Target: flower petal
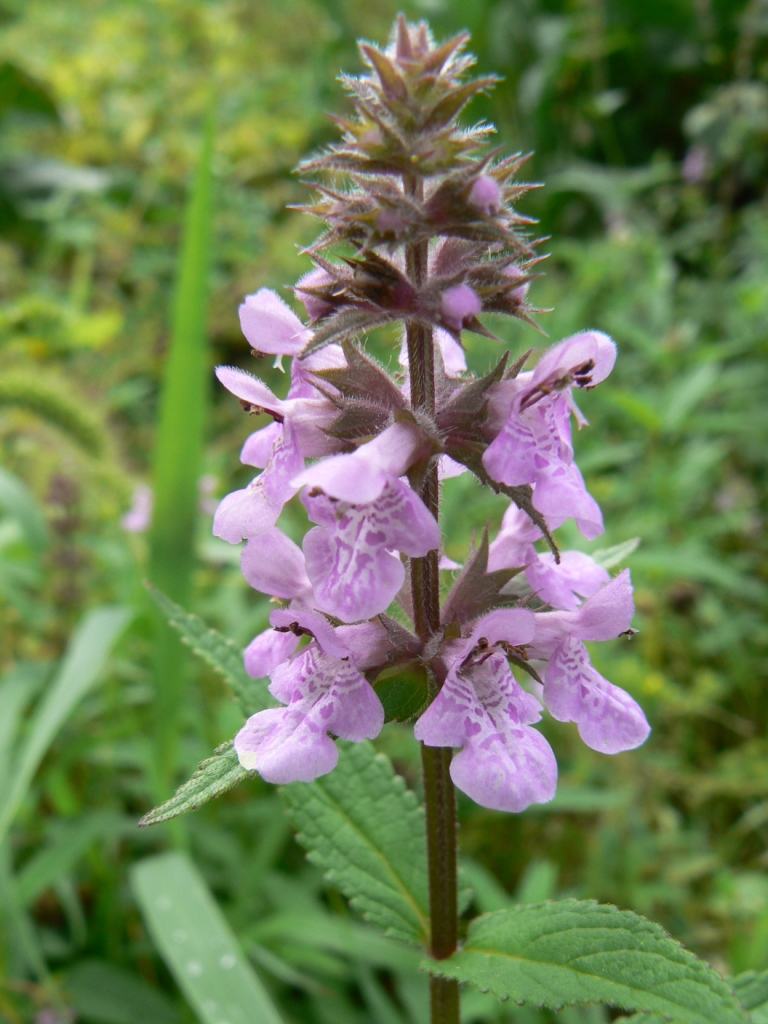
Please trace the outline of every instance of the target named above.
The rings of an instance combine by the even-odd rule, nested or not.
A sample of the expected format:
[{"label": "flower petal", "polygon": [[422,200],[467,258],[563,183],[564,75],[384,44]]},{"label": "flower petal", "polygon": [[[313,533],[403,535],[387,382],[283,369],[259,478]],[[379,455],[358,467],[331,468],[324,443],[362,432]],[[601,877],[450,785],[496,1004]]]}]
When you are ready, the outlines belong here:
[{"label": "flower petal", "polygon": [[287,599],[310,599],[312,594],[311,586],[305,570],[303,553],[300,548],[277,527],[271,527],[257,537],[249,539],[243,550],[241,558],[241,568],[246,581],[255,589],[269,596]]},{"label": "flower petal", "polygon": [[243,402],[272,414],[276,413],[281,416],[284,403],[258,378],[247,372],[236,367],[224,366],[218,366],[215,371],[217,378],[224,387]]},{"label": "flower petal", "polygon": [[244,665],[247,673],[254,678],[260,679],[270,676],[274,669],[294,653],[299,644],[299,638],[293,634],[277,632],[271,628],[257,635],[246,648],[244,654]]},{"label": "flower petal", "polygon": [[292,425],[286,421],[274,447],[266,468],[247,488],[232,493],[224,498],[216,510],[213,525],[213,534],[231,543],[258,536],[275,525],[284,505],[297,492],[290,482],[303,467],[303,460],[298,447]]},{"label": "flower petal", "polygon": [[609,682],[592,668],[587,650],[581,641],[570,637],[563,640],[549,661],[545,677],[544,698],[549,712],[559,721],[572,721],[577,723],[580,736],[589,747],[603,753],[612,754],[635,748],[644,742],[651,729],[642,710],[629,694]]},{"label": "flower petal", "polygon": [[311,644],[295,658],[277,667],[272,676],[271,693],[288,703],[287,708],[263,711],[251,717],[235,738],[235,748],[244,767],[258,771],[266,781],[285,784],[294,781],[309,781],[332,770],[338,759],[338,751],[327,735],[329,731],[342,738],[357,742],[377,736],[384,722],[383,708],[371,686],[353,665],[324,653],[316,644]]},{"label": "flower petal", "polygon": [[599,331],[590,330],[575,334],[549,349],[543,356],[535,368],[532,384],[536,385],[551,378],[563,377],[570,372],[591,362],[593,366],[589,373],[589,386],[593,386],[604,380],[611,372],[615,363],[617,351],[615,344],[609,336]]},{"label": "flower petal", "polygon": [[312,332],[306,329],[296,315],[275,292],[268,289],[260,289],[257,293],[247,296],[239,309],[239,315],[241,328],[252,349],[259,353],[292,356],[298,355],[312,338]]},{"label": "flower petal", "polygon": [[415,425],[397,422],[387,428],[373,440],[361,446],[353,453],[337,455],[320,461],[302,472],[293,482],[295,486],[317,487],[333,498],[357,504],[365,504],[375,501],[381,494],[390,479],[404,475],[421,443],[421,433]]},{"label": "flower petal", "polygon": [[529,726],[540,718],[540,702],[521,688],[514,678],[503,655],[495,654],[460,675],[455,668],[451,670],[439,694],[415,725],[415,737],[430,746],[461,746],[465,749],[452,760],[451,775],[456,785],[479,804],[493,809],[519,812],[531,804],[546,802],[555,795],[557,767],[553,752],[544,737]]},{"label": "flower petal", "polygon": [[385,610],[397,594],[405,579],[405,570],[399,557],[392,553],[392,548],[418,558],[440,545],[440,532],[437,523],[415,493],[402,480],[389,481],[376,502],[361,505],[335,504],[326,496],[304,494],[302,498],[312,520],[321,524],[306,535],[303,543],[307,572],[313,587],[318,607],[346,623],[371,618]]}]

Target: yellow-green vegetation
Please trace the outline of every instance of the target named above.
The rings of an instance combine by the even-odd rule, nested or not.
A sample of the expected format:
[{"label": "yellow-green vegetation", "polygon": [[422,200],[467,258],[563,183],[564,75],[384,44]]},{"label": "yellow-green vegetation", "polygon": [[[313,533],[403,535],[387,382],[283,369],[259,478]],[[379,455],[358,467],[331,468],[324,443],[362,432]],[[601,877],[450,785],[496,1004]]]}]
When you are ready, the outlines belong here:
[{"label": "yellow-green vegetation", "polygon": [[[51,1007],[63,1022],[73,1007],[82,1021],[108,1024],[184,1023],[194,1018],[155,949],[129,881],[131,866],[183,846],[213,893],[267,991],[267,1003],[298,1024],[422,1024],[426,983],[410,950],[387,943],[350,911],[305,860],[275,791],[252,777],[179,823],[138,830],[135,823],[236,732],[243,717],[214,671],[203,668],[177,640],[158,660],[144,579],[150,571],[148,533],[129,533],[120,524],[139,485],[150,484],[194,170],[200,166],[206,119],[215,108],[207,313],[198,293],[187,300],[205,324],[205,355],[194,359],[250,366],[236,307],[244,295],[266,285],[281,290],[310,267],[300,251],[317,225],[286,206],[307,198],[290,169],[334,136],[326,113],[340,109],[339,69],[356,69],[355,38],[384,39],[398,6],[348,0],[0,0],[0,1017],[15,1024]],[[492,95],[471,108],[498,125],[505,150],[536,149],[527,175],[548,185],[532,194],[525,208],[554,237],[530,299],[553,310],[538,319],[554,341],[589,325],[611,334],[620,347],[612,380],[582,402],[592,426],[576,436],[579,464],[604,511],[608,533],[587,545],[565,526],[562,545],[597,551],[640,537],[640,544],[623,562],[633,570],[639,634],[594,653],[600,671],[641,701],[654,729],[648,744],[631,753],[608,758],[582,747],[570,726],[544,726],[562,768],[554,804],[508,817],[462,804],[460,844],[479,911],[507,911],[554,895],[613,903],[657,921],[725,974],[768,969],[768,20],[761,0],[448,0],[404,7],[409,17],[427,16],[441,37],[468,27],[481,72],[497,71],[505,78]],[[210,536],[210,501],[251,479],[236,463],[248,425],[210,376],[200,492],[177,510],[189,538],[182,592],[186,609],[242,647],[264,626],[270,608],[246,588],[234,550]],[[488,492],[473,500],[462,478],[445,483],[448,555],[463,560],[472,534],[498,523],[504,504]],[[465,1017],[483,1022],[605,1024],[603,1008],[550,1013],[467,996]],[[414,787],[419,764],[410,727],[389,724],[378,743]],[[525,325],[491,325],[517,355],[541,340]],[[471,336],[469,363],[483,371],[499,355],[498,343]],[[176,441],[202,427],[176,394]],[[156,693],[177,703],[160,753]],[[173,500],[167,488],[156,536],[170,529]],[[392,346],[372,338],[377,356],[394,361]],[[279,370],[258,370],[283,394]],[[184,989],[201,1021],[210,1012]]]}]

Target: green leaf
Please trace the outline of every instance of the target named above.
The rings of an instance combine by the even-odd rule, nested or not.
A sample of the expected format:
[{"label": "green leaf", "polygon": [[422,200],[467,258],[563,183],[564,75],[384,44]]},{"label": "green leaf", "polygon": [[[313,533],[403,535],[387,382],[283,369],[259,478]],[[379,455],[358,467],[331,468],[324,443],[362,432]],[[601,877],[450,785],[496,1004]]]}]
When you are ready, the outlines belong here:
[{"label": "green leaf", "polygon": [[322,868],[329,881],[346,895],[363,916],[383,929],[387,935],[417,944],[426,942],[429,930],[428,891],[424,813],[415,796],[395,773],[390,762],[368,742],[356,744],[340,744],[340,762],[333,772],[309,784],[296,783],[282,789],[282,793],[290,815],[299,832],[298,839],[309,852],[309,859]]},{"label": "green leaf", "polygon": [[614,1024],[670,1024],[670,1017],[654,1013],[649,1014],[643,1013],[638,1013],[628,1017],[626,1016],[618,1017]]},{"label": "green leaf", "polygon": [[165,369],[154,462],[154,502],[150,542],[150,579],[177,600],[183,600],[187,592],[194,559],[194,537],[198,505],[198,482],[201,472],[205,425],[211,374],[206,328],[213,214],[213,180],[214,120],[212,107],[205,126],[196,174],[185,213],[184,233],[178,266],[171,325],[171,341]]},{"label": "green leaf", "polygon": [[153,941],[187,1000],[203,1024],[255,1024],[282,1024],[282,1020],[268,993],[246,959],[241,947],[193,863],[182,853],[168,853],[141,861],[131,870],[132,887]]},{"label": "green leaf", "polygon": [[68,874],[82,858],[91,846],[129,833],[135,835],[135,819],[120,816],[109,809],[80,815],[76,820],[57,823],[56,836],[43,849],[28,860],[17,874],[15,880],[17,898],[22,905],[29,906],[46,889]]},{"label": "green leaf", "polygon": [[151,987],[140,975],[101,960],[87,960],[81,962],[66,974],[65,982],[67,991],[79,1019],[94,1020],[101,1024],[155,1024],[175,1024],[179,1019],[179,1013],[171,1001],[161,990]]},{"label": "green leaf", "polygon": [[[171,321],[171,341],[165,368],[153,465],[154,506],[149,541],[149,578],[175,601],[187,602],[195,559],[195,540],[207,413],[213,377],[206,328],[213,221],[214,102],[205,125],[195,178],[186,208],[183,240],[179,259]],[[179,709],[186,704],[187,679],[176,636],[157,616],[153,655],[153,671],[156,693],[153,740],[155,787],[159,797],[170,790],[176,761]]]},{"label": "green leaf", "polygon": [[17,520],[28,541],[34,550],[41,551],[46,547],[48,538],[45,521],[37,503],[25,484],[17,477],[0,467],[0,506]]},{"label": "green leaf", "polygon": [[260,686],[244,671],[242,651],[234,642],[206,624],[197,616],[187,611],[154,586],[147,583],[151,595],[165,615],[169,623],[180,635],[183,642],[187,645],[229,684],[244,714],[248,716],[275,704],[264,686]]},{"label": "green leaf", "polygon": [[472,922],[465,947],[447,961],[427,960],[426,967],[433,974],[468,982],[501,998],[553,1009],[596,1001],[616,1005],[625,1010],[655,1012],[671,1018],[677,1024],[746,1024],[750,1020],[721,976],[667,935],[660,926],[631,912],[594,902],[571,900],[525,905],[483,916]]},{"label": "green leaf", "polygon": [[737,997],[745,1008],[750,1011],[749,1016],[753,1024],[768,1024],[768,971],[762,972],[748,971],[730,979],[733,988]]},{"label": "green leaf", "polygon": [[142,817],[138,826],[147,826],[161,823],[176,817],[187,811],[196,809],[203,804],[231,789],[251,773],[241,766],[234,748],[234,740],[229,740],[217,748],[213,755],[202,762],[191,778],[180,786],[172,797]]},{"label": "green leaf", "polygon": [[38,767],[58,732],[74,707],[95,683],[115,643],[129,621],[129,611],[120,607],[105,607],[90,611],[78,627],[67,649],[56,677],[47,689],[32,718],[24,744],[12,764],[11,779],[0,814],[0,842],[4,836],[26,794],[29,785]]},{"label": "green leaf", "polygon": [[416,717],[428,705],[430,694],[430,679],[428,670],[424,663],[416,660],[386,669],[378,675],[373,686],[385,710],[385,721],[408,721]]},{"label": "green leaf", "polygon": [[641,537],[635,537],[617,545],[612,546],[608,548],[596,550],[592,554],[593,559],[604,568],[608,569],[626,562],[626,561],[640,545],[641,541]]}]

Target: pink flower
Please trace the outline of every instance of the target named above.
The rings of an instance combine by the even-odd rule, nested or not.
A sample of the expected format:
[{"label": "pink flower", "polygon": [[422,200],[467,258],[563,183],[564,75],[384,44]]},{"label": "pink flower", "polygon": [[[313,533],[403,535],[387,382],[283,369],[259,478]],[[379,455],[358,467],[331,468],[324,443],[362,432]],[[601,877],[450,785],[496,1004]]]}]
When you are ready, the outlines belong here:
[{"label": "pink flower", "polygon": [[374,502],[355,504],[332,499],[324,494],[304,493],[302,497],[311,521],[319,524],[305,536],[303,545],[308,573],[320,608],[344,622],[353,622],[370,618],[385,611],[397,595],[405,581],[405,569],[398,552],[414,557],[422,557],[440,545],[441,538],[438,524],[417,495],[407,484],[397,479],[390,479]]},{"label": "pink flower", "polygon": [[603,531],[602,515],[595,501],[587,492],[581,474],[573,461],[570,419],[571,412],[575,413],[580,424],[585,423],[571,396],[572,387],[593,387],[611,372],[616,356],[615,344],[605,334],[592,331],[575,335],[547,352],[534,371],[493,387],[488,409],[487,429],[494,438],[482,456],[483,465],[493,479],[508,486],[534,484],[536,488],[535,505],[554,529],[568,518],[574,518],[585,537],[592,539]]},{"label": "pink flower", "polygon": [[463,747],[451,762],[451,776],[456,786],[481,805],[493,809],[520,812],[533,803],[543,803],[552,799],[556,790],[557,766],[553,752],[544,737],[530,726],[541,718],[541,706],[536,698],[522,689],[512,675],[503,648],[504,643],[515,646],[530,643],[535,633],[534,614],[522,609],[492,611],[478,621],[470,637],[450,645],[448,675],[437,697],[415,724],[415,737],[429,746]]},{"label": "pink flower", "polygon": [[536,614],[536,637],[529,651],[532,658],[546,660],[543,696],[546,707],[556,720],[577,723],[580,736],[591,749],[610,754],[635,748],[644,742],[651,729],[641,708],[627,693],[604,678],[592,667],[584,641],[613,639],[629,629],[634,609],[629,571],[625,570],[603,587],[575,611],[555,611]]},{"label": "pink flower", "polygon": [[502,527],[489,550],[488,570],[525,567],[525,576],[535,594],[546,604],[556,609],[575,610],[581,602],[580,598],[590,597],[611,580],[609,574],[588,555],[577,551],[562,551],[559,564],[550,552],[540,553],[532,545],[543,536],[541,532],[524,512],[511,504],[502,521]]},{"label": "pink flower", "polygon": [[257,293],[247,296],[239,309],[239,315],[241,328],[252,349],[257,353],[292,356],[300,354],[311,339],[313,333],[307,330],[298,318],[274,291],[262,287]]},{"label": "pink flower", "polygon": [[246,769],[258,771],[267,782],[283,784],[298,781],[308,782],[331,771],[338,761],[338,750],[328,734],[356,742],[376,737],[384,724],[384,710],[373,689],[358,669],[348,652],[342,657],[327,652],[319,642],[313,641],[293,658],[282,662],[272,671],[270,693],[287,706],[264,710],[250,717],[235,738],[235,748],[241,763]]}]

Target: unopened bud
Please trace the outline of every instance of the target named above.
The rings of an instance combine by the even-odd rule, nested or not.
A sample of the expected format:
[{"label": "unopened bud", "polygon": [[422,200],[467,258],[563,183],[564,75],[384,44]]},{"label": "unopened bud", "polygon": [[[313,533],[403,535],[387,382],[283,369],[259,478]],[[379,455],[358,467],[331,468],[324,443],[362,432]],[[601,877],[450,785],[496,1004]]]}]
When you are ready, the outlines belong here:
[{"label": "unopened bud", "polygon": [[299,279],[295,288],[296,295],[304,305],[308,314],[312,320],[317,320],[333,310],[333,305],[314,295],[310,294],[303,290],[302,286],[315,289],[324,288],[332,283],[332,278],[323,268],[317,267]]},{"label": "unopened bud", "polygon": [[481,311],[482,305],[480,299],[476,293],[469,285],[459,284],[448,289],[442,294],[441,303],[441,308],[444,321],[450,328],[459,331]]},{"label": "unopened bud", "polygon": [[488,175],[481,175],[474,182],[469,193],[468,200],[470,204],[478,208],[484,215],[488,216],[498,213],[501,207],[501,190],[497,182]]},{"label": "unopened bud", "polygon": [[[510,291],[510,295],[522,301],[524,300],[528,292],[530,286],[530,282],[526,281],[518,287]],[[525,276],[525,272],[514,264],[509,264],[503,271],[504,276],[513,279]]]}]

